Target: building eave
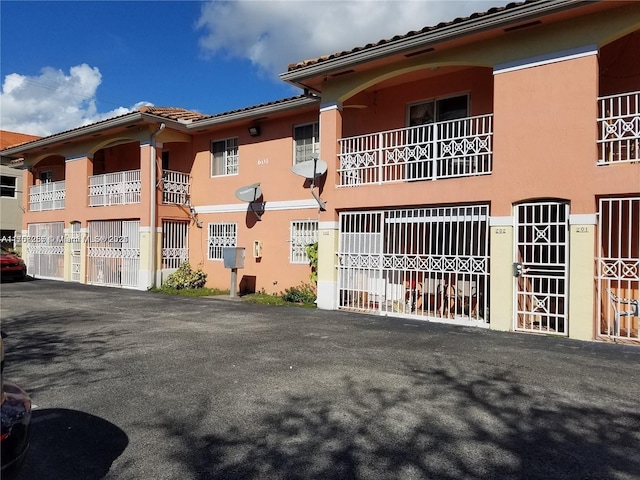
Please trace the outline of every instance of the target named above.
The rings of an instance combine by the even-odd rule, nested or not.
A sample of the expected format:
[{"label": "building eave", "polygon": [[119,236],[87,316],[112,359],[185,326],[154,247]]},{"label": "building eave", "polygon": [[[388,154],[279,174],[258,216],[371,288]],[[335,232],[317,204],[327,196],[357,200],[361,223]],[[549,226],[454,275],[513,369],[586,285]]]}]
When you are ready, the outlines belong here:
[{"label": "building eave", "polygon": [[187,130],[197,130],[234,123],[254,120],[272,115],[319,104],[320,98],[311,96],[309,97],[297,97],[280,102],[252,107],[234,112],[230,112],[212,116],[212,117],[191,122],[185,126]]},{"label": "building eave", "polygon": [[318,61],[307,66],[296,67],[287,72],[280,74],[280,79],[296,86],[304,87],[304,81],[322,75],[330,74],[357,66],[361,64],[408,52],[413,50],[436,46],[441,43],[488,30],[500,28],[550,14],[577,7],[583,4],[594,3],[581,0],[547,0],[549,1],[527,3],[521,6],[506,9],[496,13],[481,16],[441,27],[437,27],[430,31],[379,44],[369,47],[362,48],[331,58]]},{"label": "building eave", "polygon": [[76,139],[88,135],[110,129],[129,125],[143,120],[144,115],[139,112],[132,112],[127,114],[100,122],[56,134],[9,148],[0,152],[1,156],[12,157],[19,156],[32,150],[41,148]]}]

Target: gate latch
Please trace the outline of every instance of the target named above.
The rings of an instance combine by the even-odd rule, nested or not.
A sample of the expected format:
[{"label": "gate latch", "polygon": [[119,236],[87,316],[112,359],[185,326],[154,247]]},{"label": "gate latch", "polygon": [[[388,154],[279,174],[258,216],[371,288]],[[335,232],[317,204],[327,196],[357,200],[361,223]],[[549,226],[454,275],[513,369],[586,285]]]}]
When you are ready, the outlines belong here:
[{"label": "gate latch", "polygon": [[513,276],[516,277],[520,277],[523,275],[524,271],[522,263],[518,262],[514,262],[513,265]]}]

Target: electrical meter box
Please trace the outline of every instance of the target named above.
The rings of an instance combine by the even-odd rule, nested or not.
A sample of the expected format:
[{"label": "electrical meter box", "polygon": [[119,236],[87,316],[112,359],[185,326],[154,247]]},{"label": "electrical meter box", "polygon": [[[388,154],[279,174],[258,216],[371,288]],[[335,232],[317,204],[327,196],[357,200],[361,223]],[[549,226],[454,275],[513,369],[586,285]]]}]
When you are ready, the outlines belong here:
[{"label": "electrical meter box", "polygon": [[223,250],[223,255],[224,267],[232,269],[243,268],[245,267],[245,247],[224,247]]}]

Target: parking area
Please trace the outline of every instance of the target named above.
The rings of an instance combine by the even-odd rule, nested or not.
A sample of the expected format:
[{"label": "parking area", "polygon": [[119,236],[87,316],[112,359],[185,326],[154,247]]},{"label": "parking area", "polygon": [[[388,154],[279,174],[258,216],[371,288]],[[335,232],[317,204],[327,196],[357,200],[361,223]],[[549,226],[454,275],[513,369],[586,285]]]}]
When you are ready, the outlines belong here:
[{"label": "parking area", "polygon": [[638,479],[640,474],[640,347],[573,341],[561,338],[508,333],[351,313],[256,305],[216,298],[192,298],[41,280],[0,284],[2,328],[7,331],[5,376],[24,386],[38,407],[33,416],[32,447],[19,480],[176,479],[586,479]]}]

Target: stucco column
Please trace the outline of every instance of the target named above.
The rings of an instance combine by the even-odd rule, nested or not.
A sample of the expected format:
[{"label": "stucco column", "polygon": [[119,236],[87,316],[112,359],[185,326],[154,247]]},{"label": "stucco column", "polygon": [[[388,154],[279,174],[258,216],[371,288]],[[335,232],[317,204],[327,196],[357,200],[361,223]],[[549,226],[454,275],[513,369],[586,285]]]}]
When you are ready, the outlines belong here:
[{"label": "stucco column", "polygon": [[80,243],[79,247],[80,255],[80,283],[87,284],[87,258],[89,238],[88,237],[88,228],[80,228]]},{"label": "stucco column", "polygon": [[595,243],[596,233],[595,235],[596,213],[586,214],[570,215],[569,290],[569,338],[584,340],[591,340],[595,339],[594,324],[594,313],[595,277],[594,273]]},{"label": "stucco column", "polygon": [[321,105],[320,114],[320,157],[327,162],[328,168],[325,186],[321,191],[321,196],[326,202],[326,211],[319,214],[318,270],[318,286],[317,306],[321,309],[336,309],[338,304],[337,299],[337,254],[339,229],[337,219],[337,213],[332,203],[336,187],[338,183],[339,153],[338,139],[342,137],[342,105],[338,101]]},{"label": "stucco column", "polygon": [[513,330],[513,311],[514,291],[513,266],[514,218],[510,217],[490,217],[490,243],[491,247],[490,266],[490,286],[491,296],[489,308],[490,328],[494,330],[507,331]]},{"label": "stucco column", "polygon": [[151,237],[151,231],[149,226],[141,226],[139,236],[139,246],[140,250],[139,265],[139,277],[138,281],[139,289],[144,290],[148,289],[152,283],[153,272],[151,272],[152,257],[151,244],[152,246]]},{"label": "stucco column", "polygon": [[68,282],[72,280],[72,232],[71,228],[64,228],[63,233],[64,231],[63,260],[63,277],[65,282]]}]

